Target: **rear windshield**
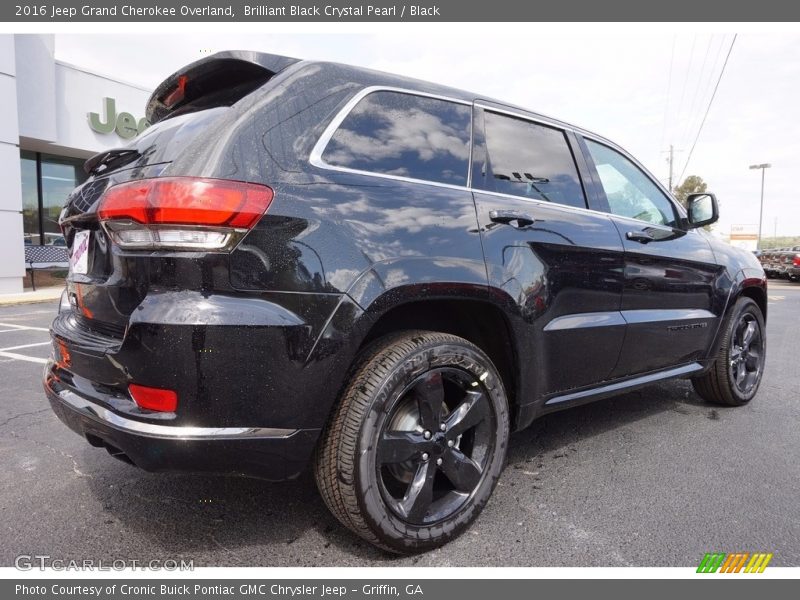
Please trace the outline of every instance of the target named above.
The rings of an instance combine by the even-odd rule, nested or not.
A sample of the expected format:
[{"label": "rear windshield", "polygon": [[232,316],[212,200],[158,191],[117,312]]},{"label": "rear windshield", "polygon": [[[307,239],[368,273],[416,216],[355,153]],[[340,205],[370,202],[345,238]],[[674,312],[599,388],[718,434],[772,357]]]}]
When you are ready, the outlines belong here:
[{"label": "rear windshield", "polygon": [[329,165],[354,170],[456,185],[466,185],[468,170],[471,110],[469,106],[439,99],[398,92],[380,91],[366,95],[345,118],[330,140],[322,155],[323,161]]}]

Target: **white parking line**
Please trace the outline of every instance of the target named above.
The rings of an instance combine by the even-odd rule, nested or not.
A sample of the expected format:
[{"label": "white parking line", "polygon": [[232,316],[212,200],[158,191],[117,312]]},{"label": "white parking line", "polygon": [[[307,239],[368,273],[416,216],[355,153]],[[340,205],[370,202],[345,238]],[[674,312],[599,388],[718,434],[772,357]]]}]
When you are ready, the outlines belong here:
[{"label": "white parking line", "polygon": [[22,313],[17,313],[5,316],[6,319],[14,320],[27,317],[33,315],[49,314],[55,316],[54,310],[42,310],[40,311],[34,311]]},{"label": "white parking line", "polygon": [[12,352],[8,352],[0,351],[0,357],[9,358],[13,359],[26,361],[41,364],[46,364],[48,359],[45,359],[18,354]]},{"label": "white parking line", "polygon": [[[0,323],[0,327],[7,327],[13,330],[23,330],[40,331],[49,332],[48,328],[37,327],[20,325],[9,323]],[[5,331],[10,331],[8,330],[2,330]]]},{"label": "white parking line", "polygon": [[[47,359],[29,356],[12,352],[14,350],[48,345],[52,342],[48,341],[14,346],[4,348],[0,348],[0,357],[9,359],[26,361],[41,364],[47,364]],[[0,329],[0,333],[6,332],[39,331],[48,332],[49,330],[45,328],[19,325],[8,323],[0,323],[0,327],[4,327],[8,329]]]},{"label": "white parking line", "polygon": [[0,348],[0,352],[4,352],[21,349],[40,346],[46,345],[50,345],[52,343],[49,341],[45,342],[21,345],[10,347],[4,348]]}]

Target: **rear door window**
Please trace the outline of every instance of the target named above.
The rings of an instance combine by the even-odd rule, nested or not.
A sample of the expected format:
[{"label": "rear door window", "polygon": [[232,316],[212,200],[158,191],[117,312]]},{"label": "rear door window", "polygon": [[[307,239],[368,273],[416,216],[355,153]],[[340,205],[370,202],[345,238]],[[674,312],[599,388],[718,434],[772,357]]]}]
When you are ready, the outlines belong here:
[{"label": "rear door window", "polygon": [[485,116],[485,136],[488,159],[482,173],[475,173],[475,185],[491,191],[577,207],[586,208],[585,197],[574,158],[563,131],[522,119],[486,111]]},{"label": "rear door window", "polygon": [[462,186],[467,184],[471,118],[471,107],[446,100],[390,91],[379,91],[368,94],[347,115],[329,141],[322,155],[323,162],[331,166],[367,172]]}]

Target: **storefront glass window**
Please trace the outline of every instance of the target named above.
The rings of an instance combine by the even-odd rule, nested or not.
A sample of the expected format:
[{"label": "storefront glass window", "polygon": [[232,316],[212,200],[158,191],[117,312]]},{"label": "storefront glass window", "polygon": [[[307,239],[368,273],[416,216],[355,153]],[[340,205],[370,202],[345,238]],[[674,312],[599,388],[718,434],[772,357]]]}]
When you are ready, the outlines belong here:
[{"label": "storefront glass window", "polygon": [[[31,152],[21,151],[21,158],[25,244],[65,245],[58,223],[58,218],[65,199],[74,188],[86,179],[82,167],[84,160]],[[37,170],[42,179],[38,179]]]},{"label": "storefront glass window", "polygon": [[41,245],[39,215],[38,186],[37,179],[37,158],[35,152],[21,151],[22,199],[24,234],[24,244],[29,245]]},{"label": "storefront glass window", "polygon": [[45,245],[66,245],[58,224],[58,218],[65,200],[69,194],[83,179],[82,165],[84,161],[41,154],[42,196],[42,225]]}]

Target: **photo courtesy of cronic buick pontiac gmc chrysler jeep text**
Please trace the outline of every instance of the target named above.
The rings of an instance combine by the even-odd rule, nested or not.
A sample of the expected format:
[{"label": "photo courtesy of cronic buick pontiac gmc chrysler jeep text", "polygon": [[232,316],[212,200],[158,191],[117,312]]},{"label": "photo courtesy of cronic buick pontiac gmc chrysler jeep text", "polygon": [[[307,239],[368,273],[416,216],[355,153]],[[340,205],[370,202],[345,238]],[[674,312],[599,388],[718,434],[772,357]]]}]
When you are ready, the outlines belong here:
[{"label": "photo courtesy of cronic buick pontiac gmc chrysler jeep text", "polygon": [[58,316],[52,324],[53,355],[44,374],[45,390],[56,415],[91,444],[146,470],[239,473],[275,480],[294,478],[310,464],[329,510],[350,530],[384,549],[404,553],[434,548],[464,531],[488,501],[503,468],[509,434],[548,413],[670,378],[690,378],[704,400],[725,405],[743,405],[755,397],[765,365],[766,277],[756,257],[715,240],[700,228],[719,218],[713,194],[690,195],[686,211],[642,166],[614,143],[580,128],[475,94],[365,69],[252,52],[222,52],[195,62],[162,82],[147,104],[150,127],[125,147],[98,154],[85,163],[91,177],[67,198],[60,221],[71,252],[71,269]]}]

